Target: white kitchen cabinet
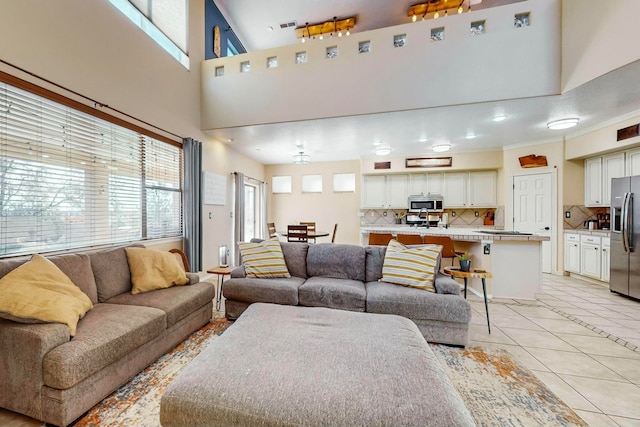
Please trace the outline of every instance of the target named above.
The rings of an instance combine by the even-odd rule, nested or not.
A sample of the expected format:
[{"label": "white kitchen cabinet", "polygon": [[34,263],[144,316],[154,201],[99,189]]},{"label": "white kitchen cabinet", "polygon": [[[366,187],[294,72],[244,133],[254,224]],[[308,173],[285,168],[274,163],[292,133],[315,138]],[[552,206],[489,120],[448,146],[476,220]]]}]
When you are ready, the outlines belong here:
[{"label": "white kitchen cabinet", "polygon": [[409,193],[409,176],[406,174],[399,174],[395,175],[363,175],[362,184],[362,189],[361,208],[366,209],[406,209]]},{"label": "white kitchen cabinet", "polygon": [[481,171],[477,172],[469,172],[469,207],[495,207],[497,204],[497,175],[496,171]]},{"label": "white kitchen cabinet", "polygon": [[[611,179],[628,175],[629,163],[626,158],[631,152],[619,152],[607,155],[591,158],[585,160],[585,206],[610,206],[610,201]],[[640,164],[640,159],[633,160]]]},{"label": "white kitchen cabinet", "polygon": [[437,194],[441,195],[443,193],[444,177],[444,173],[422,173],[418,174],[410,174],[409,181],[409,195],[418,195]]},{"label": "white kitchen cabinet", "polygon": [[633,149],[635,150],[630,150],[626,152],[626,163],[625,176],[631,176],[640,175],[640,149]]},{"label": "white kitchen cabinet", "polygon": [[609,282],[610,266],[610,238],[606,237],[603,237],[601,247],[601,280],[605,282]]},{"label": "white kitchen cabinet", "polygon": [[592,236],[585,236],[581,236],[580,249],[580,274],[589,277],[597,279],[601,279],[601,241],[600,237]]},{"label": "white kitchen cabinet", "polygon": [[369,209],[384,209],[387,202],[386,191],[386,175],[363,175],[362,186],[362,190],[361,207]]},{"label": "white kitchen cabinet", "polygon": [[444,173],[427,173],[426,190],[427,194],[435,194],[442,195],[444,191]]},{"label": "white kitchen cabinet", "polygon": [[571,234],[565,233],[564,256],[564,267],[565,271],[576,273],[580,273],[580,236],[577,234]]},{"label": "white kitchen cabinet", "polygon": [[444,173],[444,186],[443,190],[444,204],[445,208],[462,208],[468,206],[467,187],[468,189],[468,172],[463,172],[453,173]]}]

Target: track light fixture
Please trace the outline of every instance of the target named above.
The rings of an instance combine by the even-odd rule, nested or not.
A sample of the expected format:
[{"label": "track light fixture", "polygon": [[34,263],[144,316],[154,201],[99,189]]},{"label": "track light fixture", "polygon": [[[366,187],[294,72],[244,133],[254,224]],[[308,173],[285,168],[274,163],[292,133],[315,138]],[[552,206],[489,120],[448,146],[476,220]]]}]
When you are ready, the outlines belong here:
[{"label": "track light fixture", "polygon": [[330,20],[323,22],[312,24],[307,23],[303,26],[296,28],[296,37],[303,41],[317,36],[322,40],[325,34],[337,34],[339,38],[344,34],[349,37],[350,33],[350,29],[354,27],[356,22],[356,17],[351,17],[343,19],[339,19],[335,16]]}]

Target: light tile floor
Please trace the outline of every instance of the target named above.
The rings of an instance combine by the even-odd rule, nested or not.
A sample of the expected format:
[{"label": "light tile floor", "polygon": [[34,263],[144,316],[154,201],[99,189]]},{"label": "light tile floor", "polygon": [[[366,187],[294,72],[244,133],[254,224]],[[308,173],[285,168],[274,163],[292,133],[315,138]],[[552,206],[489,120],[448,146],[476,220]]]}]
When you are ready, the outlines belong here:
[{"label": "light tile floor", "polygon": [[473,308],[471,330],[471,345],[505,349],[523,364],[593,427],[640,427],[640,302],[610,292],[608,287],[565,276],[543,275],[542,289],[536,301],[495,299],[489,303],[489,314],[492,334],[488,334],[483,298],[470,294],[468,298]]},{"label": "light tile floor", "polygon": [[[471,326],[471,345],[507,350],[571,407],[592,427],[640,427],[640,302],[611,293],[607,287],[569,277],[543,275],[542,290],[535,301],[504,299],[494,299],[489,305],[492,333],[488,335],[484,303],[482,299],[469,292],[468,298],[473,308]],[[34,420],[0,409],[0,425],[27,426],[43,426]],[[224,300],[220,311],[215,316],[224,316]]]}]

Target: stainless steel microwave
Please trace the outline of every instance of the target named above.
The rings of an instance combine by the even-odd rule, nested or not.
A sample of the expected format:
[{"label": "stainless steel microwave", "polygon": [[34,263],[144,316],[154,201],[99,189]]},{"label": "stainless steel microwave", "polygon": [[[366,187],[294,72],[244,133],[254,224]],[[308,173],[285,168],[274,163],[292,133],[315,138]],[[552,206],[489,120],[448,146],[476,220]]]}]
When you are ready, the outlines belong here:
[{"label": "stainless steel microwave", "polygon": [[431,212],[442,212],[444,208],[443,203],[443,196],[434,194],[430,194],[428,195],[419,195],[409,196],[408,201],[408,209],[409,213],[418,213],[424,210]]}]

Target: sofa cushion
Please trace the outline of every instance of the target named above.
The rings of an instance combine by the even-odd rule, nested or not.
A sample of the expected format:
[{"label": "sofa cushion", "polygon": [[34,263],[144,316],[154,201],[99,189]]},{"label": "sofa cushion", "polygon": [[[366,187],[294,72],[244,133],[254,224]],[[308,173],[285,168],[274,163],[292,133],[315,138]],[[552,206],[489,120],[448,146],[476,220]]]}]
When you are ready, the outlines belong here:
[{"label": "sofa cushion", "polygon": [[189,281],[182,266],[178,264],[178,262],[172,253],[145,248],[125,248],[131,275],[132,287],[131,294],[138,294],[155,290],[168,288],[174,286],[181,286],[186,285]]},{"label": "sofa cushion", "polygon": [[281,247],[288,270],[291,275],[305,279],[308,277],[307,268],[307,258],[309,246],[309,243],[285,242],[280,242]]},{"label": "sofa cushion", "polygon": [[313,276],[306,280],[299,289],[299,304],[304,306],[317,307],[324,307],[354,311],[364,312],[366,305],[366,292],[364,284],[362,281]]},{"label": "sofa cushion", "polygon": [[345,244],[322,243],[310,245],[307,257],[307,272],[310,277],[323,277],[341,279],[349,279],[363,282],[365,277],[365,249],[361,246]]},{"label": "sofa cushion", "polygon": [[107,303],[114,304],[121,304],[141,306],[157,308],[163,310],[166,314],[167,329],[171,327],[198,309],[211,301],[215,298],[215,286],[208,282],[201,282],[190,286],[181,286],[147,292],[139,294],[124,293],[116,296],[108,300]]},{"label": "sofa cushion", "polygon": [[419,289],[394,285],[386,282],[375,281],[366,283],[366,304],[367,312],[386,314],[395,314],[412,319],[446,321],[450,322],[469,323],[471,316],[471,309],[469,303],[458,295],[437,294],[430,292],[425,292]]},{"label": "sofa cushion", "polygon": [[117,361],[130,352],[163,333],[166,325],[165,314],[162,310],[148,307],[108,304],[97,304],[78,325],[76,336],[72,340],[57,347],[45,355],[43,363],[44,384],[55,389],[65,389],[69,388],[103,368]]},{"label": "sofa cushion", "polygon": [[51,261],[81,289],[89,298],[93,304],[98,303],[97,292],[97,288],[89,256],[86,254],[70,254],[50,257],[47,258]]},{"label": "sofa cushion", "polygon": [[248,303],[260,302],[264,302],[287,305],[298,305],[298,290],[305,280],[298,277],[293,276],[289,278],[270,278],[266,279],[260,278],[235,278],[224,281],[223,290],[223,294],[225,298]]},{"label": "sofa cushion", "polygon": [[29,323],[48,322],[66,324],[69,328],[71,336],[75,335],[77,323],[93,305],[88,296],[84,293],[54,264],[41,255],[35,254],[29,261],[12,270],[0,279],[0,317],[19,322]]},{"label": "sofa cushion", "polygon": [[244,265],[247,277],[262,278],[289,278],[290,274],[285,263],[281,246],[278,238],[276,237],[258,243],[248,242],[239,242],[237,243],[240,250],[243,264]]},{"label": "sofa cushion", "polygon": [[365,282],[370,282],[379,280],[382,276],[382,269],[386,252],[387,246],[366,246],[365,249],[366,256],[365,269]]},{"label": "sofa cushion", "polygon": [[[124,292],[130,292],[132,287],[131,278],[128,262],[124,247],[117,248],[93,252],[89,254],[92,268],[97,286],[98,302],[103,302],[115,296]],[[141,245],[132,245],[129,247],[144,247]]]},{"label": "sofa cushion", "polygon": [[415,247],[407,247],[395,240],[391,240],[388,245],[383,266],[383,276],[380,280],[387,282],[435,292],[434,281],[438,265],[438,261],[443,247],[439,245],[423,245]]}]

